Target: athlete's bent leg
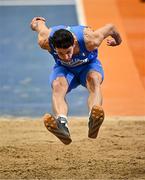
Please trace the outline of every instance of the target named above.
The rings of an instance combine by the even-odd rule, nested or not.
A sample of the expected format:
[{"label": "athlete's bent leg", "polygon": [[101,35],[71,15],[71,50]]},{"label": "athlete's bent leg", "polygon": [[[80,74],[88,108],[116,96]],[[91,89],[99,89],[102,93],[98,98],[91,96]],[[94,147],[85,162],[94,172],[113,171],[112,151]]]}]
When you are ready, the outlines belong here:
[{"label": "athlete's bent leg", "polygon": [[66,77],[58,77],[53,81],[52,86],[52,99],[53,109],[56,116],[56,117],[50,114],[45,114],[43,118],[44,122],[45,125],[48,130],[49,131],[62,141],[66,145],[71,143],[72,141],[70,135],[69,130],[67,126],[67,118],[66,118],[68,110],[67,104],[65,100],[65,96],[67,92],[68,88],[68,84],[66,79],[64,78]]},{"label": "athlete's bent leg", "polygon": [[87,81],[87,88],[89,92],[88,104],[90,111],[90,113],[88,125],[89,126],[88,137],[92,138],[96,138],[97,136],[102,123],[103,123],[104,117],[104,112],[101,106],[102,106],[102,100],[101,85],[102,79],[101,74],[97,73],[99,72],[92,71],[88,73],[86,83]]},{"label": "athlete's bent leg", "polygon": [[53,81],[52,86],[52,103],[54,114],[57,116],[62,115],[67,116],[68,110],[68,105],[67,105],[65,97],[68,89],[68,85],[67,81],[65,77],[58,77]]},{"label": "athlete's bent leg", "polygon": [[102,99],[101,86],[102,78],[101,74],[95,71],[91,71],[87,74],[86,85],[89,92],[88,103],[89,110],[91,111],[92,107],[95,105],[101,106],[102,104]]}]

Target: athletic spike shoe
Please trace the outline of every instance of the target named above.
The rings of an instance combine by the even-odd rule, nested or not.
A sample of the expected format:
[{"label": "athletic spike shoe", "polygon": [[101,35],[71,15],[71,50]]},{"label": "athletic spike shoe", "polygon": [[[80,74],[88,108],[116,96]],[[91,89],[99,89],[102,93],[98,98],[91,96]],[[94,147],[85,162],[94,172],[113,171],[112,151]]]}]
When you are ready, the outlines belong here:
[{"label": "athletic spike shoe", "polygon": [[58,138],[66,145],[70,144],[72,142],[69,131],[67,127],[67,121],[66,119],[62,117],[58,117],[57,119],[50,114],[45,114],[43,118],[45,127],[53,134]]},{"label": "athletic spike shoe", "polygon": [[102,107],[94,105],[91,111],[91,113],[89,118],[88,127],[89,127],[88,136],[90,138],[96,138],[98,134],[99,130],[99,129],[101,126],[103,122],[104,118],[105,114],[104,116],[104,112],[102,108]]}]

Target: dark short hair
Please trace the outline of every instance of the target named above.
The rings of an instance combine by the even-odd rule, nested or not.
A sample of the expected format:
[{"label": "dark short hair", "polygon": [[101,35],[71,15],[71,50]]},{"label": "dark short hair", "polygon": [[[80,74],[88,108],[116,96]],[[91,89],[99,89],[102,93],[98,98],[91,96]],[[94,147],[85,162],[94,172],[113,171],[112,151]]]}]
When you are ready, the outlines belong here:
[{"label": "dark short hair", "polygon": [[74,38],[71,32],[65,29],[60,29],[56,31],[55,32],[51,38],[50,37],[50,42],[53,46],[55,48],[60,48],[64,49],[68,48],[74,44]]}]

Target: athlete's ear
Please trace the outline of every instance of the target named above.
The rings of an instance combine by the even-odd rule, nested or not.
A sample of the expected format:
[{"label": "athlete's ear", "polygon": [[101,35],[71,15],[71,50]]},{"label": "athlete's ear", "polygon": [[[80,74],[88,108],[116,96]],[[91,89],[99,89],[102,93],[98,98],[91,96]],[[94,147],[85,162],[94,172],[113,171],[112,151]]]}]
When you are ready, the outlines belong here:
[{"label": "athlete's ear", "polygon": [[77,42],[77,40],[78,39],[74,38],[74,42]]},{"label": "athlete's ear", "polygon": [[78,39],[74,38],[74,42],[73,47],[75,47],[77,40]]}]

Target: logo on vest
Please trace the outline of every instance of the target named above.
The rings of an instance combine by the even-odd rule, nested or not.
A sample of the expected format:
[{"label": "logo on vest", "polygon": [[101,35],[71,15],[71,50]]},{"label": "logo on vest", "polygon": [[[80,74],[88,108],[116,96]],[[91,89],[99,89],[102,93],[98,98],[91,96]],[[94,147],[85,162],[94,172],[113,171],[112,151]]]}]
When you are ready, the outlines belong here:
[{"label": "logo on vest", "polygon": [[68,66],[71,67],[79,66],[79,65],[89,62],[89,60],[90,59],[86,58],[82,60],[76,58],[71,61],[69,62],[60,61],[62,65]]}]

